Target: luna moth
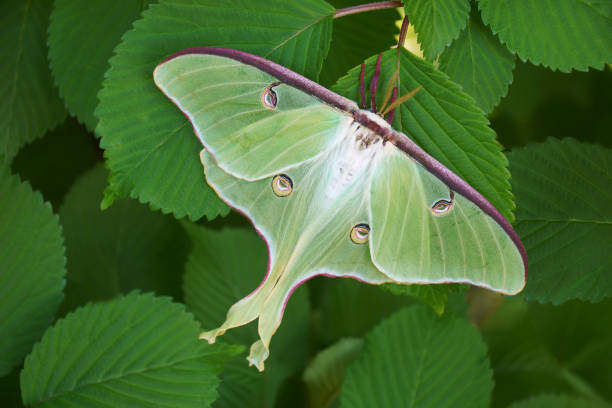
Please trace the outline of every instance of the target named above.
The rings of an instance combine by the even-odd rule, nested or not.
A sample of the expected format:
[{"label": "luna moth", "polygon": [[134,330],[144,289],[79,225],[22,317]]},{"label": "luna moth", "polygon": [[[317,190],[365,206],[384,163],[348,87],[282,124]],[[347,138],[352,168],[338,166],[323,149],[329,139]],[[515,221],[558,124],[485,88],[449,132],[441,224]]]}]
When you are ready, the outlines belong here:
[{"label": "luna moth", "polygon": [[269,262],[267,271],[260,285],[230,308],[222,325],[200,335],[211,343],[228,329],[243,325],[257,319],[259,339],[251,347],[247,360],[261,371],[268,356],[270,340],[280,324],[286,304],[292,292],[301,284],[314,276],[349,277],[372,284],[392,283],[405,284],[467,283],[507,294],[517,294],[526,283],[527,259],[523,245],[509,223],[492,204],[466,182],[425,152],[404,134],[397,131],[381,116],[272,61],[242,51],[213,47],[200,47],[180,51],[160,63],[154,71],[154,82],[187,117],[204,148],[200,156],[207,182],[226,203],[247,216],[268,245]]}]

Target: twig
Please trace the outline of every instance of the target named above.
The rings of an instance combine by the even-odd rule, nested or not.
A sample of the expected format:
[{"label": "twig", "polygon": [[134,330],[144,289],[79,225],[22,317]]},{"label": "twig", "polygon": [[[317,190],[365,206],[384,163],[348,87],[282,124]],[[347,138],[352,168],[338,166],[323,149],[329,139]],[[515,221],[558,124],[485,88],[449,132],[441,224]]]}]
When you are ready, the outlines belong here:
[{"label": "twig", "polygon": [[377,2],[353,6],[341,9],[337,9],[334,13],[334,18],[339,18],[348,15],[371,11],[386,9],[401,7],[404,4],[400,1],[380,1],[382,2]]}]

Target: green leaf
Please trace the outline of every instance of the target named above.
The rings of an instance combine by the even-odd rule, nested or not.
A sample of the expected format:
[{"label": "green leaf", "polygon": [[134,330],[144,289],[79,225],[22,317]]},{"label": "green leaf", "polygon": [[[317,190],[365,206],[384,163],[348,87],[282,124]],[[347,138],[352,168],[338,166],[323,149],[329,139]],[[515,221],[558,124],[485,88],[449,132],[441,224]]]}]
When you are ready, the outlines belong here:
[{"label": "green leaf", "polygon": [[54,209],[58,209],[64,197],[77,177],[95,164],[99,160],[101,155],[95,138],[86,131],[85,127],[81,125],[74,118],[70,117],[60,125],[48,133],[42,138],[37,140],[21,149],[12,161],[12,169],[24,179],[31,183],[32,187],[42,193],[44,198],[52,204]]},{"label": "green leaf", "polygon": [[112,55],[113,50],[120,40],[122,35],[130,28],[132,23],[147,6],[150,0],[126,0],[110,3],[105,0],[59,0],[55,2],[49,25],[49,55],[50,65],[56,84],[68,110],[91,130],[95,128],[97,121],[93,114],[98,101],[96,96],[101,87],[105,72],[108,67],[108,61]]},{"label": "green leaf", "polygon": [[466,25],[470,9],[469,0],[411,0],[404,2],[404,7],[406,15],[414,26],[417,34],[418,40],[424,53],[425,58],[429,60],[435,60],[438,54],[455,39]]},{"label": "green leaf", "polygon": [[595,145],[583,144],[571,139],[558,140],[550,139],[540,144],[531,144],[524,148],[514,150],[507,155],[513,177],[512,181],[518,204],[516,229],[527,250],[530,266],[525,294],[528,299],[558,304],[570,299],[580,299],[594,302],[612,296],[612,255],[609,249],[609,242],[612,235],[612,212],[608,204],[612,198],[610,187],[612,183],[612,150]]},{"label": "green leaf", "polygon": [[[193,242],[193,248],[185,268],[184,286],[185,300],[189,308],[206,329],[216,327],[223,321],[230,306],[253,290],[264,277],[267,265],[267,252],[265,243],[254,231],[244,228],[228,227],[217,230],[183,222]],[[271,354],[266,363],[266,370],[262,373],[247,365],[246,354],[239,355],[229,364],[222,374],[223,381],[219,389],[220,396],[213,406],[218,408],[241,407],[248,406],[273,407],[282,382],[304,365],[306,360],[309,310],[308,292],[302,287],[291,298],[287,306],[283,323],[271,342]],[[258,338],[256,323],[227,331],[223,338],[232,343],[248,346]]]},{"label": "green leaf", "polygon": [[606,406],[595,401],[568,395],[538,395],[513,404],[508,408],[603,408]]},{"label": "green leaf", "polygon": [[64,286],[65,262],[62,233],[58,218],[52,211],[51,206],[44,202],[41,193],[33,192],[28,183],[22,183],[17,176],[12,176],[7,166],[0,162],[0,351],[0,376],[9,373],[13,367],[21,363],[23,358],[52,322],[63,296],[62,291]]},{"label": "green leaf", "polygon": [[516,52],[523,61],[528,60],[536,65],[541,64],[552,69],[558,69],[566,73],[573,69],[585,71],[590,67],[603,69],[605,63],[612,62],[612,50],[610,43],[612,32],[612,3],[608,0],[541,0],[537,1],[525,0],[477,0],[483,20],[512,52]]},{"label": "green leaf", "polygon": [[216,0],[166,0],[151,6],[125,35],[117,48],[99,96],[100,102],[96,112],[99,122],[96,132],[102,136],[101,143],[111,171],[110,186],[106,193],[105,206],[109,206],[116,197],[128,194],[178,217],[188,216],[193,221],[205,215],[209,220],[229,210],[206,184],[198,154],[201,148],[187,119],[156,87],[152,78],[154,67],[169,55],[182,49],[201,45],[235,48],[271,59],[316,80],[329,47],[334,9],[322,0],[308,0],[294,3],[281,0],[246,0],[222,5]]},{"label": "green leaf", "polygon": [[449,294],[465,291],[470,285],[449,284],[431,285],[406,285],[384,284],[381,286],[396,295],[406,295],[417,299],[430,306],[438,315],[442,315],[444,313]]},{"label": "green leaf", "polygon": [[498,104],[501,98],[505,96],[513,77],[512,73],[514,68],[514,57],[482,23],[477,13],[472,13],[465,28],[457,39],[439,56],[439,68],[456,82],[462,85],[463,89],[475,99],[479,107],[486,113],[490,113],[494,106]]},{"label": "green leaf", "polygon": [[46,40],[48,18],[52,7],[52,0],[5,0],[0,6],[0,38],[4,39],[0,55],[0,93],[5,98],[0,105],[0,154],[9,161],[23,145],[36,139],[61,122],[66,117],[66,111],[53,85],[53,79],[48,68]]},{"label": "green leaf", "polygon": [[376,286],[365,284],[350,278],[340,279],[330,279],[326,277],[312,280],[314,285],[320,284],[316,292],[318,297],[313,319],[316,324],[314,325],[315,335],[323,345],[329,345],[345,337],[360,337],[364,335],[381,320],[400,308],[414,303],[412,299],[408,297],[397,296]]},{"label": "green leaf", "polygon": [[347,370],[341,393],[341,407],[446,407],[487,407],[493,385],[486,347],[478,332],[467,320],[459,318],[437,318],[432,311],[424,307],[412,307],[399,311],[384,321],[367,335],[362,354]]},{"label": "green leaf", "polygon": [[177,407],[208,407],[217,396],[218,375],[223,363],[238,352],[239,348],[220,344],[212,346],[198,339],[199,325],[181,304],[172,303],[169,298],[157,298],[150,294],[133,293],[112,301],[87,305],[66,316],[49,329],[27,358],[21,376],[21,389],[25,406],[54,407],[93,406],[100,407],[127,407],[154,406]]},{"label": "green leaf", "polygon": [[326,349],[318,353],[310,363],[304,372],[302,377],[308,388],[308,392],[309,406],[313,408],[322,408],[329,407],[340,392],[341,385],[345,374],[346,368],[359,354],[363,347],[363,339],[349,338],[344,338]]},{"label": "green leaf", "polygon": [[[322,85],[328,87],[334,83],[351,68],[375,53],[385,51],[397,43],[395,37],[399,32],[395,22],[401,18],[397,9],[384,9],[363,13],[354,14],[335,19],[333,25],[333,31],[331,45],[319,79]],[[368,2],[364,0],[335,0],[328,2],[338,9]]]},{"label": "green leaf", "polygon": [[553,306],[549,304],[527,303],[519,297],[505,298],[497,311],[480,326],[489,347],[489,353],[496,382],[492,406],[506,407],[512,402],[537,394],[570,392],[592,399],[612,399],[612,390],[609,386],[612,380],[612,367],[609,363],[609,357],[612,346],[612,326],[603,323],[602,316],[609,316],[612,312],[612,299],[593,304],[577,301],[570,301],[560,306]]},{"label": "green leaf", "polygon": [[99,206],[108,171],[100,164],[79,178],[65,198],[60,211],[60,216],[66,239],[68,270],[65,302],[62,310],[71,310],[90,301],[109,299],[120,293],[126,293],[134,289],[154,291],[158,294],[170,295],[177,299],[181,298],[181,278],[180,273],[186,258],[189,245],[188,239],[182,228],[174,218],[151,210],[134,200],[122,200],[106,211],[101,211]]},{"label": "green leaf", "polygon": [[[506,158],[501,152],[501,147],[495,139],[495,135],[481,109],[476,106],[473,99],[465,93],[442,72],[435,69],[432,64],[416,57],[405,50],[401,52],[400,95],[405,95],[419,86],[423,87],[414,97],[405,102],[396,110],[393,124],[395,129],[403,132],[426,151],[465,180],[487,198],[507,219],[512,220],[513,198],[509,190],[510,186]],[[389,50],[383,54],[377,97],[377,106],[381,106],[386,86],[396,69],[397,50]],[[355,67],[332,88],[352,100],[359,100],[359,83],[360,67]],[[376,56],[366,60],[366,84],[370,81],[374,73]],[[367,89],[366,101],[371,98]]]}]

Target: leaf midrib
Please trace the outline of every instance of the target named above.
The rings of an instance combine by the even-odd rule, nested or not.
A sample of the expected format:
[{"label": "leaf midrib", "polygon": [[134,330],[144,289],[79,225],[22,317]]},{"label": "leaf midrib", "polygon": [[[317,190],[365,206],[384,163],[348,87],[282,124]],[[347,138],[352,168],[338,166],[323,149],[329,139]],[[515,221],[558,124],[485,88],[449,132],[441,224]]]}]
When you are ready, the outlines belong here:
[{"label": "leaf midrib", "polygon": [[606,15],[603,13],[598,9],[589,3],[588,3],[583,0],[575,0],[576,2],[581,4],[589,9],[591,9],[595,14],[599,15],[605,19],[611,21],[612,21],[612,19],[611,17]]},{"label": "leaf midrib", "polygon": [[19,66],[20,62],[23,52],[23,37],[26,25],[27,18],[31,3],[31,0],[27,0],[26,4],[24,8],[23,16],[18,38],[17,43],[17,53],[15,61],[15,69],[12,86],[11,94],[9,98],[9,111],[7,125],[8,129],[7,130],[8,140],[12,139],[11,138],[11,134],[14,111],[15,100],[17,91],[17,84],[19,80],[19,73],[20,71]]},{"label": "leaf midrib", "polygon": [[422,343],[426,345],[422,351],[415,372],[415,380],[414,387],[411,393],[409,407],[415,406],[418,395],[419,397],[419,392],[422,386],[422,380],[421,376],[425,362],[428,357],[429,349],[429,344],[431,344],[431,339],[434,332],[434,326],[430,324],[427,328],[427,332],[424,337],[425,337],[425,341]]},{"label": "leaf midrib", "polygon": [[73,388],[49,396],[36,401],[29,405],[24,405],[27,407],[32,407],[37,406],[45,402],[71,393],[89,386],[93,386],[107,383],[116,380],[128,377],[137,374],[141,374],[161,369],[170,368],[178,364],[204,358],[208,354],[203,354],[184,359],[174,360],[164,364],[153,366],[147,366],[142,369],[129,372],[124,374],[108,377],[96,382],[86,382],[79,384]]},{"label": "leaf midrib", "polygon": [[278,49],[283,46],[290,41],[295,38],[308,29],[321,21],[325,18],[333,16],[333,11],[332,13],[323,15],[312,22],[308,24],[301,28],[291,35],[286,39],[282,41],[267,52],[264,56],[264,59],[268,57]]}]

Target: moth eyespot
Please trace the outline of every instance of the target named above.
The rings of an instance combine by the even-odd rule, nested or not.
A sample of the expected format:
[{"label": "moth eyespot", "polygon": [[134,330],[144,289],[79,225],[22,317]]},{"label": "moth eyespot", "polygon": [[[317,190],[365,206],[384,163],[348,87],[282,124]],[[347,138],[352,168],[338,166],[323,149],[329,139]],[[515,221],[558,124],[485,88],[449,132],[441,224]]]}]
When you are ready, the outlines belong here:
[{"label": "moth eyespot", "polygon": [[261,97],[261,102],[265,108],[272,110],[276,108],[278,101],[278,97],[276,93],[272,88],[278,84],[273,84],[267,87],[266,87]]},{"label": "moth eyespot", "polygon": [[446,215],[451,209],[453,205],[453,202],[442,199],[436,202],[432,205],[431,210],[433,214],[438,216],[442,215]]},{"label": "moth eyespot", "polygon": [[351,240],[356,244],[364,244],[368,242],[370,230],[369,224],[361,223],[356,225],[351,229],[350,236]]},{"label": "moth eyespot", "polygon": [[273,177],[272,182],[272,188],[275,195],[279,197],[285,197],[291,194],[293,189],[293,183],[290,177],[284,174],[280,174]]}]

